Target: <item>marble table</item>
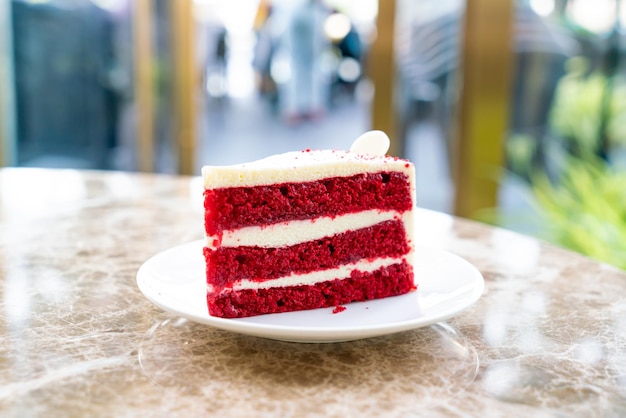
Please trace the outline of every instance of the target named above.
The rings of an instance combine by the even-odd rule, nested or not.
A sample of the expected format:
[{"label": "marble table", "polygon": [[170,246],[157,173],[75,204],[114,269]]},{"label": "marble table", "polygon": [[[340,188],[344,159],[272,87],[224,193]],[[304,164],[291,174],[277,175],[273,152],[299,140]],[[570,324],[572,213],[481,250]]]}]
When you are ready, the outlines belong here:
[{"label": "marble table", "polygon": [[474,264],[485,277],[485,290],[480,300],[461,314],[442,323],[391,335],[348,342],[317,344],[292,343],[242,335],[181,319],[152,305],[136,287],[136,271],[153,254],[176,245],[202,238],[201,184],[198,178],[125,173],[11,168],[0,170],[0,416],[13,417],[101,416],[336,417],[384,416],[389,417],[626,417],[626,272],[515,233],[425,210],[418,211],[419,242],[453,252]]}]

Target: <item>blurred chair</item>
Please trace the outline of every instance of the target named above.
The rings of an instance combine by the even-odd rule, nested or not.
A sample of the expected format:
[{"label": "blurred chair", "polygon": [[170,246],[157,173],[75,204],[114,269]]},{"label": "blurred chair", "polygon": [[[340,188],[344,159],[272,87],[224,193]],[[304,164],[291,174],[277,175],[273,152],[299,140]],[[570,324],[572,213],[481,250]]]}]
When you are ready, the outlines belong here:
[{"label": "blurred chair", "polygon": [[[495,207],[497,203],[498,185],[496,176],[491,172],[503,165],[503,142],[508,126],[511,91],[511,76],[513,68],[513,34],[514,0],[474,0],[467,2],[459,17],[462,21],[460,38],[451,36],[449,32],[443,32],[444,38],[433,40],[431,54],[449,50],[449,46],[460,41],[460,79],[455,111],[451,123],[454,130],[449,150],[455,187],[454,204],[454,214],[468,218],[481,209]],[[377,39],[372,51],[371,62],[377,64],[373,68],[384,67],[384,75],[374,70],[375,93],[373,107],[373,128],[386,130],[392,137],[400,139],[390,153],[401,156],[405,149],[405,136],[398,125],[397,103],[392,93],[396,87],[392,81],[397,70],[393,67],[393,39],[389,34],[394,33],[395,1],[380,1],[377,25]],[[419,71],[431,74],[444,73],[449,66],[449,56],[443,54],[439,59],[422,65]],[[445,26],[450,22],[440,21]]]}]

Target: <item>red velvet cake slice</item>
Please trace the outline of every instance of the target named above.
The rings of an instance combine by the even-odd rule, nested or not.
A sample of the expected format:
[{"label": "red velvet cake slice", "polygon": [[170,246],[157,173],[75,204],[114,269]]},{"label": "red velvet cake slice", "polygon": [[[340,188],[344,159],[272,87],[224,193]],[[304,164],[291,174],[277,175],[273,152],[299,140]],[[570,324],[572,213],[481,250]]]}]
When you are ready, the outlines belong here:
[{"label": "red velvet cake slice", "polygon": [[413,275],[413,210],[415,203],[414,166],[408,161],[386,156],[388,138],[383,133],[377,131],[366,134],[357,140],[350,151],[324,150],[315,151],[309,150],[278,155],[254,162],[232,166],[203,166],[206,243],[204,250],[206,262],[208,308],[210,315],[231,318],[335,306],[357,301],[362,301],[404,294],[416,288]]}]

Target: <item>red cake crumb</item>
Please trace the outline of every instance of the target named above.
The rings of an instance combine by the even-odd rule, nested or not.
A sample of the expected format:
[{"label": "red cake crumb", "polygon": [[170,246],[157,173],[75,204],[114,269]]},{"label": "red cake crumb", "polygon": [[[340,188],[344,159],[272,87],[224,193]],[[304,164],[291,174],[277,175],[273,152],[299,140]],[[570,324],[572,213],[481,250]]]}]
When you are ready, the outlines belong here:
[{"label": "red cake crumb", "polygon": [[406,211],[411,209],[413,204],[410,188],[406,174],[395,172],[382,172],[362,174],[346,177],[331,178],[319,181],[299,183],[287,183],[263,186],[210,189],[204,191],[205,225],[207,235],[215,235],[221,231],[250,226],[294,220],[311,219],[331,213],[338,215],[373,209]]},{"label": "red cake crumb", "polygon": [[332,313],[335,314],[337,314],[346,310],[347,308],[343,306],[337,306],[333,309]]},{"label": "red cake crumb", "polygon": [[338,306],[352,302],[369,300],[386,297],[400,295],[416,289],[413,276],[413,268],[406,262],[399,263],[370,272],[353,271],[350,277],[340,280],[325,281],[311,285],[304,285],[263,289],[247,289],[236,291],[230,291],[219,294],[207,293],[207,301],[210,314],[217,317],[236,318],[265,314]]}]

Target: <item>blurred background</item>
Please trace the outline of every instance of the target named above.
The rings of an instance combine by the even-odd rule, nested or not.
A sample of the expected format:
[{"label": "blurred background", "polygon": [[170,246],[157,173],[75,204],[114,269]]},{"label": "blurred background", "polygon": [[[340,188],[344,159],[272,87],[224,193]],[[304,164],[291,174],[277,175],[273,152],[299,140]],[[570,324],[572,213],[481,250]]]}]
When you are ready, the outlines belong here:
[{"label": "blurred background", "polygon": [[625,53],[626,1],[610,0],[296,0],[0,0],[0,166],[138,171],[198,175],[202,164],[233,164],[304,148],[348,148],[355,138],[369,129],[384,129],[392,139],[391,154],[410,159],[416,163],[419,206],[499,225],[533,235],[626,269],[626,88]]}]

